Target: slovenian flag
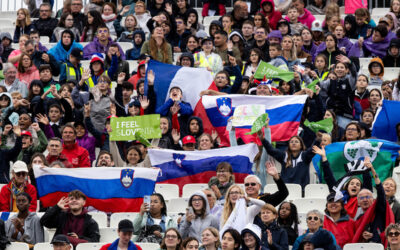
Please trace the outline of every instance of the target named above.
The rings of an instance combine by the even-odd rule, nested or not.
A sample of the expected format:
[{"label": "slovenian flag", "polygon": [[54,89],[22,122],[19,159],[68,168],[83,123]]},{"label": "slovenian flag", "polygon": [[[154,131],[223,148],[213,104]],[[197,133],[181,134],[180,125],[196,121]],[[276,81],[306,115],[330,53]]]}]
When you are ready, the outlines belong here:
[{"label": "slovenian flag", "polygon": [[154,189],[159,170],[155,169],[141,168],[120,168],[106,167],[65,169],[59,168],[45,168],[35,167],[33,168],[37,183],[37,189],[41,204],[45,207],[56,205],[61,198],[68,195],[69,192],[76,189],[81,191],[87,196],[86,205],[92,206],[101,211],[108,212],[139,212],[144,196],[153,194]]},{"label": "slovenian flag", "polygon": [[186,183],[208,183],[211,177],[216,176],[216,168],[219,163],[224,162],[229,162],[232,166],[236,183],[243,183],[244,179],[248,174],[252,174],[252,167],[254,158],[258,151],[258,147],[254,144],[248,144],[235,147],[196,151],[179,151],[163,149],[149,149],[148,152],[152,166],[160,168],[160,175],[157,180],[158,183],[178,184],[181,190]]},{"label": "slovenian flag", "polygon": [[[218,133],[221,139],[221,144],[228,146],[229,144],[229,132],[225,130],[229,119],[233,114],[236,106],[254,104],[264,105],[270,119],[269,125],[270,123],[272,141],[287,141],[293,136],[297,134],[298,129],[302,113],[307,96],[305,95],[277,96],[265,96],[243,95],[223,95],[219,96],[203,96],[202,102],[209,120]],[[257,142],[256,135],[244,135],[251,130],[251,126],[236,127],[236,138],[240,138],[246,143],[253,142]]]},{"label": "slovenian flag", "polygon": [[372,127],[372,136],[381,139],[389,140],[397,143],[398,139],[396,128],[396,124],[400,123],[400,101],[393,101],[383,100],[383,104],[382,107],[378,108]]}]

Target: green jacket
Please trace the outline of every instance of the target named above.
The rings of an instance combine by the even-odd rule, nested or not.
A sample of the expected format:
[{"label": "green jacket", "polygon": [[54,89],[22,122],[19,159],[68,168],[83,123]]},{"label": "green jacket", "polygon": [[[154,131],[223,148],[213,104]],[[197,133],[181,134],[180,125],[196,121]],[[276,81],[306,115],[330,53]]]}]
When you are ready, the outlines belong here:
[{"label": "green jacket", "polygon": [[30,161],[32,156],[34,153],[39,152],[41,153],[45,151],[47,147],[48,143],[47,139],[43,131],[42,130],[38,130],[37,133],[39,143],[36,145],[33,144],[29,147],[25,149],[22,149],[18,156],[17,155],[17,160],[21,160],[25,162],[27,164],[29,164]]},{"label": "green jacket", "polygon": [[[158,48],[157,54],[157,58],[153,58],[153,59],[161,62],[165,62],[169,64],[172,64],[173,62],[173,58],[171,45],[168,43],[167,42],[168,57],[166,60],[164,59],[162,51],[159,49]],[[149,41],[145,41],[141,49],[141,50],[140,54],[144,54],[151,55]]]},{"label": "green jacket", "polygon": [[[141,231],[145,226],[148,219],[147,213],[146,213],[142,216],[141,217],[140,212],[135,218],[133,221],[134,233],[136,235],[140,235]],[[166,230],[169,228],[176,228],[177,226],[174,220],[169,216],[162,216],[162,220],[160,224],[161,228],[162,227],[161,224],[164,223],[165,229]],[[152,222],[152,218],[150,218],[149,221]]]}]

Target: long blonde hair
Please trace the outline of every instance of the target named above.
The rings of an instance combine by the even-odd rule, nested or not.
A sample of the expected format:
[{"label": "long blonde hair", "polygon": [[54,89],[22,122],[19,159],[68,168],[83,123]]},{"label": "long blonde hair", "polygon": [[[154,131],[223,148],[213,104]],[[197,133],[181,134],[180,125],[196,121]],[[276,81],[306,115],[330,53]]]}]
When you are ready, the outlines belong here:
[{"label": "long blonde hair", "polygon": [[286,58],[290,61],[293,61],[297,59],[297,53],[295,43],[292,36],[288,35],[285,35],[282,40],[282,45],[285,38],[289,38],[292,42],[292,47],[290,51],[289,52],[289,58]]},{"label": "long blonde hair", "polygon": [[[25,24],[23,25],[28,26],[31,24],[30,14],[28,9],[24,8],[20,8],[19,10],[18,8],[17,14],[18,16],[18,12],[21,11],[24,13],[25,17]],[[22,27],[22,23],[17,18],[16,22],[16,26],[18,27]]]},{"label": "long blonde hair", "polygon": [[240,192],[241,195],[245,195],[244,191],[239,185],[235,184],[228,189],[225,195],[225,200],[224,207],[222,213],[222,225],[220,226],[223,226],[226,222],[231,214],[235,206],[230,202],[230,193],[233,188],[238,188]]},{"label": "long blonde hair", "polygon": [[[157,60],[158,59],[157,54],[159,47],[158,49],[157,43],[154,37],[152,36],[149,41],[150,53],[153,59]],[[168,43],[164,37],[163,36],[163,41],[160,47],[161,51],[163,57],[161,62],[166,63],[168,63],[169,59],[168,50]],[[153,34],[155,30],[154,28],[153,32]]]}]

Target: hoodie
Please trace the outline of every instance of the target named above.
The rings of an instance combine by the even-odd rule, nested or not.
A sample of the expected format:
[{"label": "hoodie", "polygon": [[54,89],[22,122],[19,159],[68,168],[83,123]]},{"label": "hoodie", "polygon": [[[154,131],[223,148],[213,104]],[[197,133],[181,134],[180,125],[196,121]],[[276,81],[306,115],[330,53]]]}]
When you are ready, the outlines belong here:
[{"label": "hoodie", "polygon": [[[275,4],[273,0],[262,0],[260,5],[261,11],[259,12],[269,19],[269,25],[271,28],[271,29],[275,30],[278,22],[282,17],[282,13],[276,10],[275,9]],[[272,7],[271,8],[271,12],[269,13],[264,12],[263,5],[267,3],[270,3]]]},{"label": "hoodie", "polygon": [[[189,201],[193,199],[194,196],[200,196],[203,200],[203,204],[206,209],[203,217],[197,216],[190,222],[186,220],[186,214],[182,219],[179,230],[182,237],[183,238],[191,237],[195,237],[198,241],[201,241],[201,237],[202,231],[208,227],[213,227],[219,229],[219,220],[210,213],[210,209],[208,201],[206,195],[202,191],[198,191],[190,196]],[[188,207],[191,207],[190,203]]]},{"label": "hoodie", "polygon": [[8,115],[9,111],[13,108],[13,104],[11,94],[7,92],[2,92],[1,94],[0,92],[0,97],[1,99],[3,95],[6,95],[10,100],[9,105],[6,107],[0,109],[1,110],[0,123],[1,121],[4,126],[4,123],[5,125],[4,120]]},{"label": "hoodie", "polygon": [[179,63],[182,67],[182,60],[184,57],[189,58],[189,59],[191,63],[190,67],[194,67],[194,57],[192,53],[188,52],[183,52],[180,57],[180,59]]},{"label": "hoodie", "polygon": [[[136,60],[139,58],[142,46],[145,41],[145,34],[143,30],[135,30],[132,35],[133,39],[132,40],[133,44],[133,48],[126,51],[126,56],[127,60]],[[136,34],[138,34],[140,35],[142,39],[141,43],[137,44],[135,43],[134,38]]]},{"label": "hoodie", "polygon": [[72,41],[72,45],[70,47],[68,51],[66,51],[62,45],[62,41],[60,40],[55,46],[48,51],[48,54],[53,56],[55,60],[59,63],[64,63],[68,61],[69,61],[69,56],[71,52],[74,48],[78,48],[81,50],[83,50],[83,46],[81,44],[77,43],[74,41]]},{"label": "hoodie", "polygon": [[241,250],[246,250],[250,249],[245,244],[244,237],[246,233],[250,233],[255,239],[256,241],[256,245],[255,249],[261,250],[270,249],[262,245],[261,240],[261,234],[262,236],[261,228],[255,224],[248,223],[246,226],[241,232],[242,240],[242,246]]},{"label": "hoodie", "polygon": [[[384,66],[383,61],[378,57],[374,57],[376,58],[372,58],[368,66],[368,68],[370,75],[369,85],[371,86],[372,85],[381,86],[381,85],[383,82],[384,70]],[[379,75],[377,75],[373,74],[372,69],[372,64],[374,63],[378,63],[381,67],[381,71]]]},{"label": "hoodie", "polygon": [[[313,21],[316,20],[314,16],[312,15],[310,11],[305,8],[304,7],[304,11],[303,15],[299,16],[297,21],[305,25],[310,29],[311,29]],[[289,21],[290,21],[288,16],[286,16],[285,19]]]},{"label": "hoodie", "polygon": [[400,51],[397,55],[393,55],[390,50],[391,47],[398,47],[396,48],[400,49],[400,39],[396,38],[390,41],[390,45],[389,47],[386,55],[382,60],[385,67],[399,67],[400,65]]},{"label": "hoodie", "polygon": [[[202,119],[199,117],[195,116],[191,116],[188,120],[186,131],[188,135],[191,135],[197,139],[200,135],[202,135],[204,131]],[[192,120],[196,120],[198,122],[199,130],[198,132],[194,134],[195,133],[190,133],[190,123]]]},{"label": "hoodie", "polygon": [[140,61],[137,67],[137,69],[136,74],[132,75],[133,76],[128,79],[128,82],[132,83],[132,86],[133,84],[135,91],[137,88],[137,86],[136,86],[139,79],[143,78],[142,77],[140,74],[140,67],[144,66],[145,68],[145,63],[147,62],[143,61]]}]

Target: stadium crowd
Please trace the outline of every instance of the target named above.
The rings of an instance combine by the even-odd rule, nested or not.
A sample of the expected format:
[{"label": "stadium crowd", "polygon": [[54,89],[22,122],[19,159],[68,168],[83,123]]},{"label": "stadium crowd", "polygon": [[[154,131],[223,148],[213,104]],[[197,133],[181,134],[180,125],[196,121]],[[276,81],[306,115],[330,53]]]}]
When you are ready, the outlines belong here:
[{"label": "stadium crowd", "polygon": [[[44,241],[44,227],[57,229],[51,241],[55,249],[69,249],[85,242],[101,242],[98,224],[87,211],[85,194],[78,190],[72,191],[53,207],[46,208],[38,204],[37,184],[33,170],[33,166],[57,168],[108,167],[151,167],[146,145],[136,141],[110,141],[110,118],[160,114],[161,138],[151,140],[151,147],[186,151],[215,149],[220,147],[220,138],[215,131],[205,132],[202,119],[193,115],[194,107],[181,100],[185,94],[179,87],[170,88],[168,100],[162,106],[156,107],[155,72],[145,70],[150,59],[186,67],[205,68],[212,74],[217,90],[203,90],[200,95],[244,94],[261,96],[308,95],[298,134],[283,142],[272,142],[269,120],[257,135],[261,143],[253,168],[254,174],[244,178],[244,189],[236,183],[231,164],[224,162],[219,164],[206,189],[191,194],[186,212],[177,219],[169,217],[165,197],[158,193],[152,194],[150,202],[141,205],[139,214],[132,220],[121,220],[118,226],[119,238],[100,249],[142,249],[130,239],[136,234],[135,242],[150,242],[160,244],[160,249],[244,250],[275,249],[341,249],[348,243],[379,243],[392,250],[400,248],[400,205],[395,196],[397,184],[394,178],[381,180],[369,158],[365,157],[362,178],[353,175],[339,190],[324,147],[335,142],[369,139],[375,115],[384,100],[400,101],[400,78],[387,79],[384,67],[400,67],[400,0],[392,0],[387,13],[375,24],[368,9],[360,8],[342,19],[337,1],[314,0],[307,7],[304,0],[275,1],[269,0],[236,1],[231,12],[227,13],[224,1],[203,0],[202,14],[189,7],[188,0],[120,1],[116,4],[99,0],[92,0],[84,7],[82,0],[64,0],[64,7],[53,14],[49,1],[25,0],[27,7],[17,10],[14,34],[0,33],[1,78],[0,87],[0,183],[5,184],[0,190],[0,211],[16,213],[6,221],[0,220],[0,248],[4,250],[9,241],[26,242],[30,247]],[[329,187],[325,211],[310,208],[306,216],[306,228],[301,228],[296,205],[287,200],[289,183],[301,184],[303,190],[310,181],[310,164],[315,154],[320,156],[324,179]],[[294,72],[294,78],[289,81],[278,79],[256,79],[254,75],[261,60],[282,70]],[[315,122],[332,117],[334,130],[314,132],[304,125],[305,119]],[[269,175],[279,188],[275,193],[262,193]],[[234,229],[235,215],[245,218],[246,224],[240,232]],[[214,16],[221,16],[204,27],[201,17]],[[40,37],[48,37],[53,46],[49,49],[40,42]],[[230,146],[244,144],[243,140],[231,136]],[[131,42],[134,48],[124,51],[119,42]],[[137,69],[129,68],[128,60],[138,60]],[[314,91],[306,87],[316,79],[319,81]],[[370,58],[370,63],[362,66],[359,58]],[[82,67],[82,60],[90,60],[89,68]],[[322,23],[314,15],[326,15]],[[376,189],[376,200],[373,195],[373,182]],[[240,214],[234,213],[240,205],[242,209]],[[400,138],[400,124],[395,128]],[[18,49],[13,48],[12,43],[18,43]],[[36,211],[45,212],[40,218]]]}]

